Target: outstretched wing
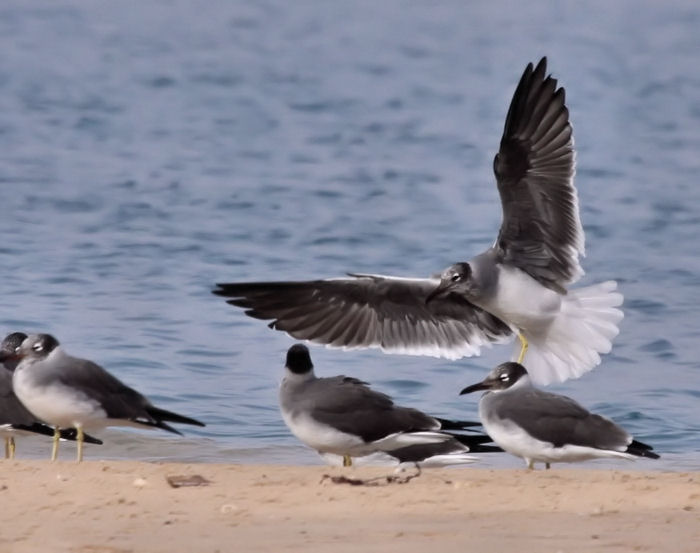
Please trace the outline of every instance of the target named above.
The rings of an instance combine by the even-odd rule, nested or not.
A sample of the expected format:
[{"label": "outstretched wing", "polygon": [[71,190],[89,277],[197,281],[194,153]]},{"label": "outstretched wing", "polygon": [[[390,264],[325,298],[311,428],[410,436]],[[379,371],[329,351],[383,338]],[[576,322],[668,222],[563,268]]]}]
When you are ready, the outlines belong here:
[{"label": "outstretched wing", "polygon": [[218,284],[214,294],[229,298],[228,303],[245,309],[248,316],[264,320],[271,320],[270,328],[284,331],[295,338],[341,348],[381,348],[384,352],[423,355],[453,359],[478,354],[482,346],[506,340],[512,332],[504,322],[456,295],[436,298],[426,304],[426,299],[439,283],[439,279],[414,279],[375,275],[355,274],[345,278],[297,282],[266,282]]},{"label": "outstretched wing", "polygon": [[579,256],[584,254],[584,235],[579,214],[577,193],[573,183],[575,168],[575,155],[568,109],[565,104],[565,92],[551,76],[546,76],[546,58],[542,58],[534,70],[532,64],[528,65],[515,91],[507,116],[499,151],[494,160],[494,169],[503,209],[503,219],[497,242],[495,246],[504,260],[526,272],[544,285],[562,292],[566,285],[578,279],[583,273],[579,263]]}]

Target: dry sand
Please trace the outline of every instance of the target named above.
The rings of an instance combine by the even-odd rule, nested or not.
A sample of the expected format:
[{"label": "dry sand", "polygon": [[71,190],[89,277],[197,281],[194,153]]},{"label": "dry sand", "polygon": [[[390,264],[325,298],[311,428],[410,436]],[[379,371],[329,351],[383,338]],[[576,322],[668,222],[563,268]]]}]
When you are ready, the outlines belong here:
[{"label": "dry sand", "polygon": [[[463,469],[427,469],[411,482],[372,487],[337,484],[321,478],[325,474],[365,477],[388,474],[382,467],[343,468],[199,464],[158,464],[124,461],[92,461],[86,462],[4,461],[0,475],[0,553],[70,552],[81,553],[186,553],[279,551],[388,552],[533,552],[644,551],[680,553],[700,551],[700,473],[629,472],[556,468],[549,471]],[[198,475],[210,481],[206,486],[171,488],[165,477]]]}]

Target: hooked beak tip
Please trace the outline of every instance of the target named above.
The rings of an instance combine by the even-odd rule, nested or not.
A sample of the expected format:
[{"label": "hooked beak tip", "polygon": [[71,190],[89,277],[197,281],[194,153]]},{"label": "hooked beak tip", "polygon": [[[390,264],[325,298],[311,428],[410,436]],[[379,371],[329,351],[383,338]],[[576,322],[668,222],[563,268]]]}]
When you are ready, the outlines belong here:
[{"label": "hooked beak tip", "polygon": [[430,303],[445,290],[445,287],[441,283],[432,291],[428,294],[425,300],[426,305]]},{"label": "hooked beak tip", "polygon": [[466,387],[460,391],[459,395],[463,395],[483,390],[487,390],[490,388],[483,382],[479,382],[479,383],[471,385],[467,387]]}]

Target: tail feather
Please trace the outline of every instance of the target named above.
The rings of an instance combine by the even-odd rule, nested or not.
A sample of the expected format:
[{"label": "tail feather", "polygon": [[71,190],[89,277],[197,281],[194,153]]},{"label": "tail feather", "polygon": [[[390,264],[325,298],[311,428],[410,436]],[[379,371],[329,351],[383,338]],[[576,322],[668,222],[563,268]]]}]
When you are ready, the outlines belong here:
[{"label": "tail feather", "polygon": [[455,439],[468,448],[471,453],[504,452],[501,448],[495,445],[484,445],[494,443],[490,436],[486,435],[471,435],[451,434]]},{"label": "tail feather", "polygon": [[140,419],[136,422],[150,426],[156,427],[173,433],[182,434],[165,422],[169,422],[193,425],[203,427],[206,425],[205,424],[195,419],[191,418],[153,406],[149,406],[146,410],[152,421],[147,421]]},{"label": "tail feather", "polygon": [[[535,335],[525,334],[529,344],[524,363],[534,381],[540,384],[548,384],[552,382],[561,382],[570,378],[578,378],[602,362],[599,355],[609,353],[612,348],[612,341],[619,332],[618,326],[624,315],[619,307],[623,301],[623,295],[616,291],[617,285],[616,281],[607,281],[591,286],[569,290],[562,302],[561,309],[545,333]],[[514,360],[519,353],[519,343],[514,354]]]},{"label": "tail feather", "polygon": [[395,458],[401,463],[415,463],[439,465],[460,464],[477,460],[477,458],[466,454],[470,451],[463,445],[455,440],[449,439],[439,443],[428,443],[411,445],[386,451],[387,454]]},{"label": "tail feather", "polygon": [[464,430],[469,428],[478,427],[482,426],[480,422],[472,421],[465,421],[453,420],[445,419],[437,417],[433,417],[440,423],[440,430]]}]

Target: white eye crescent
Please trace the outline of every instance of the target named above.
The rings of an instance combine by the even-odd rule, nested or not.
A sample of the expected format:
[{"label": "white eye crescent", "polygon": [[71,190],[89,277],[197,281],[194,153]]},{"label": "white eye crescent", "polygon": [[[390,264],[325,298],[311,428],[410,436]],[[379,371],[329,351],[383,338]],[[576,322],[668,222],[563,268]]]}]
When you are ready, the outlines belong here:
[{"label": "white eye crescent", "polygon": [[453,282],[456,282],[460,280],[461,279],[461,275],[457,274],[453,274],[455,275],[452,275],[450,280]]},{"label": "white eye crescent", "polygon": [[44,349],[42,344],[40,343],[34,343],[36,344],[32,345],[32,349],[37,352],[41,352]]},{"label": "white eye crescent", "polygon": [[505,373],[504,373],[499,376],[499,378],[500,380],[506,382],[509,380],[509,375]]}]

